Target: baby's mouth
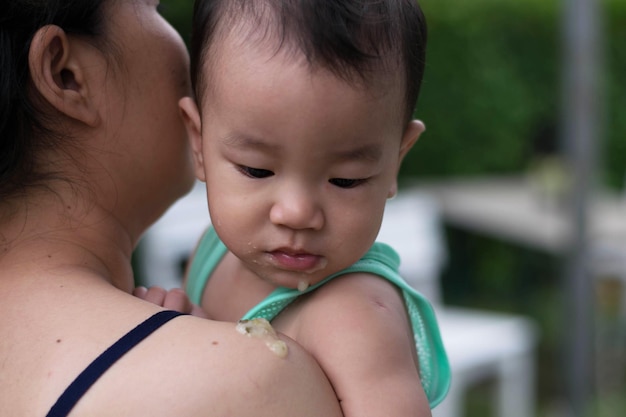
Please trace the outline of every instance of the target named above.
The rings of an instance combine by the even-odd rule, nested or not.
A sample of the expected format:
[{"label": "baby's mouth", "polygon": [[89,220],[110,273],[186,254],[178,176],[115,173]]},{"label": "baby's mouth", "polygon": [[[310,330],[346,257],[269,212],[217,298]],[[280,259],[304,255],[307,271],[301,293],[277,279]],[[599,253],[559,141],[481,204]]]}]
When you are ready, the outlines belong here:
[{"label": "baby's mouth", "polygon": [[287,249],[278,249],[269,253],[278,266],[284,269],[292,270],[302,272],[311,272],[318,269],[323,260],[323,257],[305,252],[295,251],[291,251]]}]

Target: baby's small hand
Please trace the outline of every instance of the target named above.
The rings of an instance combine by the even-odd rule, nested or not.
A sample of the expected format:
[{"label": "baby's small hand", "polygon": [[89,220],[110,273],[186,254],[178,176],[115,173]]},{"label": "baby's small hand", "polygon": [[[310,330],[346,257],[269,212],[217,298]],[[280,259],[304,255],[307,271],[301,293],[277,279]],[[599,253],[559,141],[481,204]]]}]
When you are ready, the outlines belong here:
[{"label": "baby's small hand", "polygon": [[134,289],[133,295],[139,298],[170,310],[174,310],[182,313],[189,314],[199,317],[208,318],[208,316],[200,306],[193,304],[183,290],[178,288],[167,290],[161,287],[155,286],[148,288],[139,286]]}]

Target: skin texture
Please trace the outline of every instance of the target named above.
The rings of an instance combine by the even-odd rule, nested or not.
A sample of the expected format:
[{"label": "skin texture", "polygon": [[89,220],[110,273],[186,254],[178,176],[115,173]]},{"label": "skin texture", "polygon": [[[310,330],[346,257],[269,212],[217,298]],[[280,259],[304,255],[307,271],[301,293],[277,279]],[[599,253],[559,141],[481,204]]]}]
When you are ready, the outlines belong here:
[{"label": "skin texture", "polygon": [[[396,178],[402,159],[425,128],[420,121],[402,122],[403,97],[401,78],[382,73],[379,82],[366,87],[345,82],[323,68],[311,67],[302,56],[282,50],[277,51],[271,41],[242,36],[232,32],[214,47],[215,58],[205,71],[211,71],[210,101],[203,101],[201,114],[191,99],[180,100],[193,147],[196,176],[206,184],[212,224],[229,251],[208,282],[201,304],[212,319],[236,321],[278,286],[297,288],[301,282],[311,285],[357,261],[370,248],[379,230],[386,199],[397,192]],[[390,283],[369,274],[351,274],[331,282],[293,304],[272,322],[276,329],[295,339],[315,357],[332,383],[345,416],[426,416],[431,414],[419,377],[412,333],[400,294]]]},{"label": "skin texture", "polygon": [[[64,389],[94,359],[121,336],[161,308],[132,296],[133,276],[130,262],[132,251],[145,228],[190,187],[193,181],[188,144],[177,101],[189,93],[188,58],[180,37],[157,13],[155,1],[119,0],[107,7],[106,27],[115,50],[115,60],[82,38],[70,36],[56,26],[43,27],[33,38],[29,58],[32,86],[41,96],[41,108],[50,113],[60,134],[72,138],[74,146],[40,153],[40,170],[54,169],[60,179],[0,203],[0,414],[10,416],[45,415]],[[283,360],[270,353],[263,342],[237,334],[232,323],[219,323],[190,316],[177,318],[165,325],[117,362],[87,393],[69,415],[74,416],[340,416],[340,410],[330,385],[315,361],[288,338],[289,356]]]}]

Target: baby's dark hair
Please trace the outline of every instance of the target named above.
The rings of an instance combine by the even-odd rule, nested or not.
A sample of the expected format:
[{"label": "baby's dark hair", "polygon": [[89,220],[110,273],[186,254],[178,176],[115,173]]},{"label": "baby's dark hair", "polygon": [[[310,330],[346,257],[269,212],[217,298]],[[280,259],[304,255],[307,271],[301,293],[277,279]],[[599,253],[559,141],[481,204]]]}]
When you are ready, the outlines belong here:
[{"label": "baby's dark hair", "polygon": [[103,26],[103,5],[115,0],[3,0],[0,9],[0,201],[35,184],[43,183],[47,176],[38,170],[36,160],[42,149],[52,149],[61,146],[61,137],[54,131],[55,119],[42,110],[32,89],[28,58],[30,45],[34,35],[39,29],[47,25],[57,25],[69,34],[83,35],[94,38],[101,34]]},{"label": "baby's dark hair", "polygon": [[405,116],[406,122],[412,118],[424,71],[427,33],[425,18],[416,0],[195,0],[191,46],[191,74],[193,87],[198,101],[202,101],[202,91],[209,85],[205,69],[213,67],[214,46],[233,30],[244,29],[276,37],[278,48],[294,48],[303,53],[311,66],[323,67],[348,82],[368,82],[382,71],[402,71],[406,91]]}]

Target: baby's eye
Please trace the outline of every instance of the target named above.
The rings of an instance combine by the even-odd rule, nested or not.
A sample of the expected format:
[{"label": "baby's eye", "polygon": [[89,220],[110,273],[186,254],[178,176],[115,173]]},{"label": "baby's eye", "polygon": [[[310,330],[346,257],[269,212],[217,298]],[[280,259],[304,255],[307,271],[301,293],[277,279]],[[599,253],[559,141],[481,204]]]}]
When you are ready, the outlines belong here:
[{"label": "baby's eye", "polygon": [[329,180],[330,183],[338,187],[343,188],[353,188],[364,183],[367,179],[350,179],[338,178],[334,178]]},{"label": "baby's eye", "polygon": [[239,166],[238,169],[245,175],[252,178],[265,178],[273,175],[275,174],[271,171],[265,169],[261,169],[244,166]]}]

